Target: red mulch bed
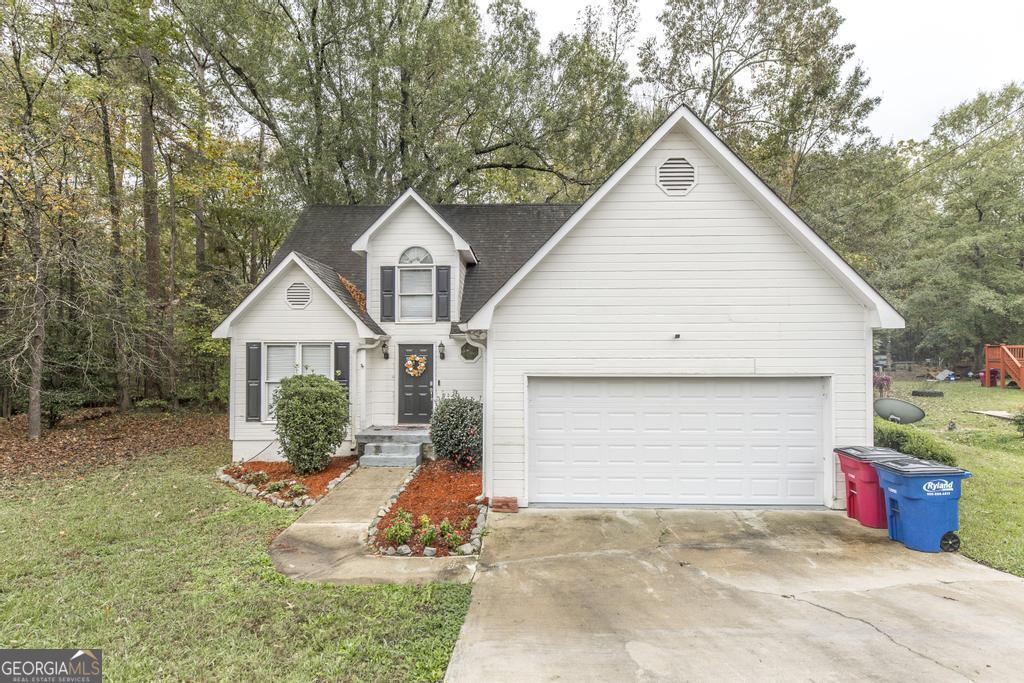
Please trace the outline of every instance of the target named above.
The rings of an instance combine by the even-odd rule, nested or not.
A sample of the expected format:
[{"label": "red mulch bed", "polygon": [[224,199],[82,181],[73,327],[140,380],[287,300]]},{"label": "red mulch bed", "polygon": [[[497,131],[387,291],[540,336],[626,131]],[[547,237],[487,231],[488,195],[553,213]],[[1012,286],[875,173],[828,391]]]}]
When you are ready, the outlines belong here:
[{"label": "red mulch bed", "polygon": [[[244,473],[260,471],[266,473],[269,478],[266,483],[256,485],[261,490],[266,490],[267,486],[276,481],[298,481],[305,485],[309,496],[318,498],[327,492],[327,484],[336,478],[357,460],[357,456],[333,457],[327,468],[321,472],[309,475],[299,475],[293,472],[289,463],[285,462],[250,461],[240,465],[232,465],[225,468],[225,472],[232,477],[239,480]],[[276,493],[278,497],[287,499],[293,497],[286,488]]]},{"label": "red mulch bed", "polygon": [[39,440],[31,441],[26,438],[27,420],[25,415],[19,415],[10,420],[0,420],[0,478],[35,476],[62,478],[82,476],[98,467],[131,460],[141,455],[177,448],[227,442],[228,417],[222,412],[190,410],[162,413],[140,412],[119,413],[111,408],[91,408],[77,411],[52,429],[45,431]]},{"label": "red mulch bed", "polygon": [[[421,555],[424,547],[419,538],[419,520],[422,515],[427,515],[434,526],[446,518],[456,529],[464,519],[469,518],[473,523],[462,534],[464,542],[468,542],[478,514],[475,499],[482,492],[482,475],[480,470],[462,470],[449,460],[438,460],[426,463],[399,496],[395,504],[379,524],[376,544],[379,549],[396,546],[385,539],[384,532],[392,523],[399,508],[412,514],[414,529],[413,537],[407,543],[416,555]],[[436,543],[437,556],[446,556],[450,551],[440,543]]]}]

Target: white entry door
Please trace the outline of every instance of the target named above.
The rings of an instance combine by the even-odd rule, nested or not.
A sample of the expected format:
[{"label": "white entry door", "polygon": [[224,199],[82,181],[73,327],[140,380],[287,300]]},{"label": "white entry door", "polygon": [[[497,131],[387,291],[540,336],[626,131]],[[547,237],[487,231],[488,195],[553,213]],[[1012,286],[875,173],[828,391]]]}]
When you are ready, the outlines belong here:
[{"label": "white entry door", "polygon": [[530,503],[789,505],[823,505],[825,462],[831,462],[824,441],[825,379],[811,378],[530,378],[528,385],[528,497]]}]

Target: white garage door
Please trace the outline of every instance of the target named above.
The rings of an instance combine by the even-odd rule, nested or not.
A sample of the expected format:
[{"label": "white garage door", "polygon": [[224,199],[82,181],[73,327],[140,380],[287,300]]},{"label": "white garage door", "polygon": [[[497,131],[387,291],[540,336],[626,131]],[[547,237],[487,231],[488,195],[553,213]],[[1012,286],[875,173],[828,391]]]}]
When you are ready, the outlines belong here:
[{"label": "white garage door", "polygon": [[670,378],[530,378],[529,383],[529,503],[822,505],[826,453],[823,440],[824,380],[818,378],[710,379]]}]

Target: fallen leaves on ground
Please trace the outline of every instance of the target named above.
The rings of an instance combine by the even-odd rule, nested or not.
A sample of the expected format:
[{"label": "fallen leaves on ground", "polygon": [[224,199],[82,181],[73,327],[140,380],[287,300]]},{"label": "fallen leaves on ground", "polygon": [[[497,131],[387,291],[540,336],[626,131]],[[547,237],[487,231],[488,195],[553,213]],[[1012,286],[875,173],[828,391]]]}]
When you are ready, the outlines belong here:
[{"label": "fallen leaves on ground", "polygon": [[163,413],[136,412],[118,413],[108,408],[93,408],[79,411],[51,430],[46,430],[39,440],[33,441],[26,438],[26,420],[24,414],[8,421],[0,420],[0,476],[7,478],[30,476],[56,477],[61,476],[80,476],[94,468],[126,460],[149,453],[175,448],[208,444],[226,439],[228,422],[225,413],[191,410]]}]

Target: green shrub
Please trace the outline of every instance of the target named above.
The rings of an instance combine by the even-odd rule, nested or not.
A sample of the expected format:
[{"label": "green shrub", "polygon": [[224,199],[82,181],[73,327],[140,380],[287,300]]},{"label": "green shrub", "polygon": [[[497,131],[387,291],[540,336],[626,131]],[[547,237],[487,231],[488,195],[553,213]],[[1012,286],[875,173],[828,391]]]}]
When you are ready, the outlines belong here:
[{"label": "green shrub", "polygon": [[1021,433],[1022,436],[1024,436],[1024,412],[1018,412],[1013,416],[1011,421],[1017,431]]},{"label": "green shrub", "polygon": [[875,417],[874,425],[875,445],[894,449],[905,454],[954,466],[958,463],[951,448],[930,434],[910,425],[903,425],[886,421]]},{"label": "green shrub", "polygon": [[446,517],[438,526],[438,535],[442,543],[452,551],[464,543],[464,536],[455,529]]},{"label": "green shrub", "polygon": [[431,440],[437,457],[451,459],[466,470],[480,465],[482,454],[483,410],[482,402],[475,398],[463,397],[456,393],[442,397],[435,406],[430,423]]},{"label": "green shrub", "polygon": [[399,509],[391,525],[384,530],[384,536],[387,541],[400,545],[406,544],[412,536],[413,532],[411,517],[409,513]]},{"label": "green shrub", "polygon": [[171,407],[167,401],[160,399],[141,399],[135,402],[134,406],[137,411],[144,412],[167,412]]},{"label": "green shrub", "polygon": [[280,480],[269,483],[266,488],[266,492],[275,493],[282,490],[287,486],[287,482],[283,480]]},{"label": "green shrub", "polygon": [[420,534],[420,541],[424,547],[434,546],[438,537],[438,531],[436,527],[432,526],[421,527]]},{"label": "green shrub", "polygon": [[322,471],[328,466],[331,457],[344,440],[348,425],[348,392],[342,385],[325,377],[317,375],[300,375],[283,379],[275,395],[276,401],[272,410],[277,422],[276,429],[282,451],[294,472],[304,475]]},{"label": "green shrub", "polygon": [[87,400],[85,394],[72,390],[54,390],[42,392],[42,412],[47,428],[53,429],[66,417],[83,406]]},{"label": "green shrub", "polygon": [[244,472],[241,476],[241,481],[245,482],[245,483],[259,486],[269,481],[269,475],[263,471],[256,470],[254,471]]},{"label": "green shrub", "polygon": [[308,493],[308,489],[303,483],[299,482],[294,482],[289,489],[290,494],[295,497],[306,495]]}]

